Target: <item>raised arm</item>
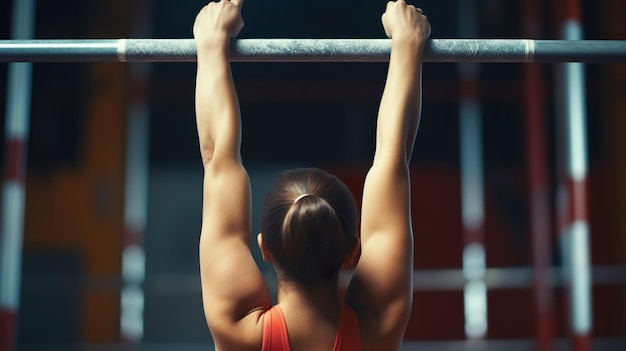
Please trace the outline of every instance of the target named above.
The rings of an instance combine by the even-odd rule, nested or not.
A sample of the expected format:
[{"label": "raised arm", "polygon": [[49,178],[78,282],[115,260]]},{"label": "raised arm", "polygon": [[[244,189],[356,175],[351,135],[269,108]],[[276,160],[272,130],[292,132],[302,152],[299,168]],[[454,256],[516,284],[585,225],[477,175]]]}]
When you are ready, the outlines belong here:
[{"label": "raised arm", "polygon": [[382,340],[383,344],[370,346],[374,349],[387,349],[398,348],[408,321],[412,302],[413,239],[411,222],[409,164],[418,127],[421,105],[421,64],[424,40],[430,35],[430,26],[422,11],[400,0],[396,2],[389,2],[382,20],[387,36],[393,40],[387,79],[379,110],[376,137],[376,149],[373,164],[366,178],[363,194],[361,222],[361,256],[348,292],[347,302],[361,311],[361,319],[368,332],[364,338],[370,337],[374,340]]},{"label": "raised arm", "polygon": [[197,50],[196,107],[196,120],[201,154],[204,167],[204,184],[202,226],[200,242],[200,266],[203,302],[206,319],[218,350],[242,349],[258,349],[262,341],[262,331],[258,322],[262,312],[271,306],[269,294],[261,275],[250,253],[250,188],[248,175],[242,164],[240,155],[241,129],[239,105],[231,74],[228,54],[230,38],[235,37],[244,25],[240,15],[241,0],[223,0],[210,3],[199,12],[194,25],[194,34]]}]

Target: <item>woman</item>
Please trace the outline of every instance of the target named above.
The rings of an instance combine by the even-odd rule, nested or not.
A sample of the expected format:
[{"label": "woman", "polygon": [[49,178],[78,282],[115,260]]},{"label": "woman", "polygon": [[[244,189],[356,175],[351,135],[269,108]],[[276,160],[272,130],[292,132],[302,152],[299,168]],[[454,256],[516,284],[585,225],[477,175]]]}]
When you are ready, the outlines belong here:
[{"label": "woman", "polygon": [[[379,111],[375,157],[364,184],[360,239],[355,234],[355,205],[350,193],[338,179],[320,170],[310,169],[289,171],[282,174],[272,188],[266,199],[262,213],[262,232],[257,238],[264,259],[273,263],[278,276],[278,305],[272,306],[269,292],[250,253],[250,181],[240,158],[241,125],[239,107],[229,65],[229,42],[244,26],[239,12],[244,0],[223,0],[209,4],[200,11],[193,26],[198,55],[196,94],[197,127],[204,170],[204,199],[200,254],[201,276],[205,316],[218,350],[306,351],[311,350],[399,350],[411,310],[412,293],[413,239],[410,215],[410,185],[408,168],[418,127],[421,107],[421,63],[424,40],[430,35],[430,26],[422,11],[400,0],[388,3],[382,21],[387,36],[393,40],[387,80]],[[338,296],[337,277],[341,268],[354,268],[345,301]]]}]

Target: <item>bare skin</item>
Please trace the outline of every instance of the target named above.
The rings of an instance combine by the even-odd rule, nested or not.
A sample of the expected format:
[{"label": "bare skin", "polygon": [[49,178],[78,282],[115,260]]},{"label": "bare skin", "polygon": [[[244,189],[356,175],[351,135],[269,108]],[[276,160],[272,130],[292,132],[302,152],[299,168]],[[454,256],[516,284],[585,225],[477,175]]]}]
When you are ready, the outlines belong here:
[{"label": "bare skin", "polygon": [[[239,13],[244,0],[223,0],[206,5],[199,13],[193,26],[198,55],[196,90],[196,115],[201,154],[204,167],[204,196],[202,229],[200,241],[200,265],[205,316],[218,351],[260,350],[262,344],[264,313],[271,308],[270,294],[250,253],[250,182],[240,157],[241,127],[239,105],[230,70],[228,49],[230,40],[238,34],[244,24]],[[388,350],[399,349],[409,317],[412,301],[413,238],[410,215],[410,192],[408,167],[418,126],[421,106],[421,61],[424,41],[430,35],[430,24],[420,10],[400,0],[388,4],[382,20],[387,36],[392,39],[392,49],[387,80],[379,111],[375,157],[364,186],[361,229],[361,254],[345,300],[360,316],[363,350]],[[279,270],[278,302],[285,316],[292,351],[332,349],[336,333],[340,306],[335,282],[304,289],[282,278]],[[272,261],[260,234],[258,240],[265,260]],[[346,259],[346,266],[352,262],[357,248]]]}]

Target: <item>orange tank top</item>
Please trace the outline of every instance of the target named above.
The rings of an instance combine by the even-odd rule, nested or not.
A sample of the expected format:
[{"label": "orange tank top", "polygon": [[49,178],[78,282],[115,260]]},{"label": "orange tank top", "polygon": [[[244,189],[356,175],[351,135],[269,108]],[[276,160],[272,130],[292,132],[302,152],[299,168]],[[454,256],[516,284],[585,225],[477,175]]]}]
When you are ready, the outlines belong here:
[{"label": "orange tank top", "polygon": [[[266,312],[264,319],[262,351],[291,351],[290,347],[285,319],[279,306],[276,305]],[[333,351],[362,351],[360,329],[359,320],[355,311],[350,307],[343,303],[340,313],[338,329],[333,349]]]}]

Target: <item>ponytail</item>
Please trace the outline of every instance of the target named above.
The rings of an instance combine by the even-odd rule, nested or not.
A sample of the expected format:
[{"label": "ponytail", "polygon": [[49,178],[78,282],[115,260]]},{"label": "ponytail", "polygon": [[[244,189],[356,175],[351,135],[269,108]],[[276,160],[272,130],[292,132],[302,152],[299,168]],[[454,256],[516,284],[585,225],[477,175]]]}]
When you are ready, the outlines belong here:
[{"label": "ponytail", "polygon": [[266,198],[263,208],[261,224],[264,240],[282,274],[295,282],[306,284],[314,284],[325,280],[336,279],[341,266],[350,250],[356,241],[355,226],[355,215],[356,209],[351,193],[339,179],[319,169],[299,169],[284,172],[272,187]]},{"label": "ponytail", "polygon": [[293,269],[293,274],[303,281],[310,282],[315,282],[325,278],[331,277],[338,272],[349,248],[338,217],[332,206],[324,199],[315,195],[306,194],[293,203],[285,216],[282,227],[282,256],[285,260],[282,268],[287,272]]}]

